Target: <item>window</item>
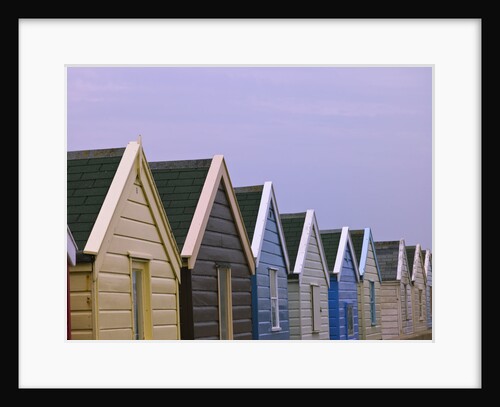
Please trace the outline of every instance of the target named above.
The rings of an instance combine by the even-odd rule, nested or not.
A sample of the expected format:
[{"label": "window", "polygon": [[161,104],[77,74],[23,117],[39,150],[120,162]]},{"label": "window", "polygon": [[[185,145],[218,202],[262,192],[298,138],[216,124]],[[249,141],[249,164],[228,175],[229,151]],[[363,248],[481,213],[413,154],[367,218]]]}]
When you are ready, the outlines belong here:
[{"label": "window", "polygon": [[419,289],[419,319],[422,320],[423,318],[423,296],[422,289]]},{"label": "window", "polygon": [[220,340],[228,340],[233,339],[232,312],[232,299],[231,276],[231,269],[228,267],[219,267],[218,272],[219,316],[219,322]]},{"label": "window", "polygon": [[146,267],[147,262],[132,262],[131,279],[132,303],[133,335],[133,339],[136,340],[152,339],[152,328],[150,304],[150,286]]},{"label": "window", "polygon": [[376,316],[375,295],[375,285],[374,281],[369,281],[370,297],[370,306],[371,324],[372,326],[376,325]]},{"label": "window", "polygon": [[347,330],[347,334],[346,339],[350,338],[348,337],[354,335],[354,318],[353,305],[351,304],[347,304],[346,302],[345,307],[346,322]]},{"label": "window", "polygon": [[313,326],[312,328],[313,332],[320,332],[321,328],[321,314],[320,291],[320,287],[317,285],[311,285],[312,291],[312,297],[313,319]]},{"label": "window", "polygon": [[269,269],[270,287],[271,312],[271,322],[272,330],[280,330],[279,312],[278,293],[278,271],[274,269]]},{"label": "window", "polygon": [[407,288],[407,284],[403,284],[403,290],[404,290],[403,294],[404,308],[403,306],[404,314],[404,318],[405,320],[409,319],[408,313]]}]

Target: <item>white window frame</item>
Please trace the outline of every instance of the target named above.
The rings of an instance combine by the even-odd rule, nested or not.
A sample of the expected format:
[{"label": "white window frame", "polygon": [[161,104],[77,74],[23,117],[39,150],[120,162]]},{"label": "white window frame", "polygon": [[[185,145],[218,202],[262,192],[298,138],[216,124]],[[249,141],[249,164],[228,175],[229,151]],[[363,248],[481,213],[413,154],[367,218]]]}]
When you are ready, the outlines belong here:
[{"label": "white window frame", "polygon": [[[220,340],[233,340],[233,320],[232,299],[231,268],[228,266],[217,266],[218,290],[218,300],[219,322],[219,336]],[[226,299],[225,304],[227,308],[227,316],[226,320],[227,328],[227,337],[223,339],[222,326],[222,320],[223,322],[222,311],[223,300],[221,297],[221,286],[222,288],[224,283],[225,289],[227,294],[228,294]],[[221,275],[224,271],[225,275],[225,281],[221,281]]]},{"label": "white window frame", "polygon": [[377,320],[376,315],[376,311],[375,286],[375,282],[371,280],[369,281],[370,299],[370,308],[371,324],[372,326],[376,326]]},{"label": "white window frame", "polygon": [[[271,328],[272,332],[281,330],[280,324],[279,311],[279,297],[278,290],[279,292],[278,283],[278,270],[273,268],[269,268],[270,292],[271,319]],[[275,302],[274,313],[273,313],[273,302]],[[274,314],[274,318],[273,319],[273,314]]]},{"label": "white window frame", "polygon": [[152,327],[151,288],[149,272],[149,262],[142,259],[131,259],[130,266],[130,278],[131,300],[132,336],[132,340],[148,340],[152,339]]},{"label": "white window frame", "polygon": [[312,333],[319,333],[321,330],[321,290],[319,284],[311,284],[311,294],[312,316]]}]

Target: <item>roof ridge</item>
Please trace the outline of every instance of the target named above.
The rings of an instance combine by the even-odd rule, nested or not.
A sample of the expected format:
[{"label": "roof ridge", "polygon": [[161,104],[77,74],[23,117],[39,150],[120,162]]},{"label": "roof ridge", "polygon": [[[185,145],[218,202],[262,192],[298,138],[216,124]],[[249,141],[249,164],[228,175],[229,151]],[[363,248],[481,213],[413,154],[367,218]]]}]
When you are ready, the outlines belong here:
[{"label": "roof ridge", "polygon": [[320,230],[320,234],[338,233],[340,233],[342,232],[342,228],[338,228],[340,229],[332,229]]},{"label": "roof ridge", "polygon": [[208,159],[183,160],[166,161],[148,162],[150,167],[152,170],[171,169],[180,169],[187,168],[191,169],[198,168],[209,168],[212,162],[212,158]]},{"label": "roof ridge", "polygon": [[292,213],[280,214],[281,218],[298,218],[305,217],[307,213],[308,212],[301,212],[297,213]]},{"label": "roof ridge", "polygon": [[67,159],[70,160],[85,159],[98,158],[102,158],[121,157],[125,151],[125,147],[119,148],[98,149],[90,150],[85,150],[67,151]]},{"label": "roof ridge", "polygon": [[258,192],[262,192],[263,190],[264,185],[253,185],[251,186],[235,187],[233,188],[236,193],[241,193]]}]

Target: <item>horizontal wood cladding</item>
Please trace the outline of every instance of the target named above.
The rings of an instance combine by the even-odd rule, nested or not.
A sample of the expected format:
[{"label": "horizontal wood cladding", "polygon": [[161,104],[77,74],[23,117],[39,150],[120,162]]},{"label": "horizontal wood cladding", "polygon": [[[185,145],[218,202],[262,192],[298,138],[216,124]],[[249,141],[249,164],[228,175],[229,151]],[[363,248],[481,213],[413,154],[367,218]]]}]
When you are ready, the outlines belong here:
[{"label": "horizontal wood cladding", "polygon": [[71,339],[76,340],[86,340],[93,339],[93,313],[92,294],[92,264],[88,263],[83,263],[71,268],[70,269],[70,308],[71,330]]},{"label": "horizontal wood cladding", "polygon": [[[219,339],[219,309],[217,264],[229,265],[231,270],[232,301],[233,311],[233,339],[251,339],[252,334],[251,291],[251,273],[246,260],[241,242],[241,238],[238,234],[224,189],[220,186],[204,233],[194,269],[190,271],[191,300],[182,302],[183,306],[192,307],[191,311],[187,310],[181,314],[186,318],[186,323],[191,324],[188,320],[192,314],[192,333],[193,339]],[[189,328],[185,327],[186,333],[189,332]]]},{"label": "horizontal wood cladding", "polygon": [[398,300],[398,290],[400,290],[399,281],[397,284],[393,283],[381,283],[381,306],[382,328],[382,339],[389,339],[397,337],[400,335],[401,315],[400,303]]}]

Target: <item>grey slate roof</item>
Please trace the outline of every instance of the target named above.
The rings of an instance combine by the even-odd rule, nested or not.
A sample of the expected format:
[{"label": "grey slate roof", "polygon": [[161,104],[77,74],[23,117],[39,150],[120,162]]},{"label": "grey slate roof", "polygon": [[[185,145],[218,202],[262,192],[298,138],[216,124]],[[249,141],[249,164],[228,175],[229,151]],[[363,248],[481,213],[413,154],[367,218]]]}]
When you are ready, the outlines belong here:
[{"label": "grey slate roof", "polygon": [[349,230],[350,235],[356,257],[356,259],[359,266],[362,252],[362,248],[364,237],[364,233],[365,233],[364,229],[360,229],[362,230]]},{"label": "grey slate roof", "polygon": [[205,182],[212,159],[203,159],[199,160],[193,160],[154,162],[149,163],[157,188],[178,246],[182,250],[203,186]]},{"label": "grey slate roof", "polygon": [[408,263],[409,273],[411,278],[413,278],[413,270],[414,258],[415,254],[416,246],[406,246],[406,251]]},{"label": "grey slate roof", "polygon": [[286,214],[281,214],[280,217],[285,237],[289,260],[292,271],[295,266],[299,246],[303,230],[306,215],[306,211],[302,213]]},{"label": "grey slate roof", "polygon": [[126,148],[110,149],[67,152],[67,221],[79,250],[83,250],[86,244],[118,167],[124,152]]},{"label": "grey slate roof", "polygon": [[377,255],[378,262],[380,269],[382,281],[393,281],[397,279],[397,273],[399,253],[399,241],[387,241],[383,242],[375,242],[375,247]]},{"label": "grey slate roof", "polygon": [[242,187],[234,188],[239,206],[250,242],[252,242],[254,232],[262,195],[263,185],[258,185],[256,186]]},{"label": "grey slate roof", "polygon": [[322,241],[325,254],[326,260],[328,266],[328,270],[331,272],[334,268],[341,236],[342,230],[340,229],[336,229],[334,230],[324,230],[320,231]]}]

